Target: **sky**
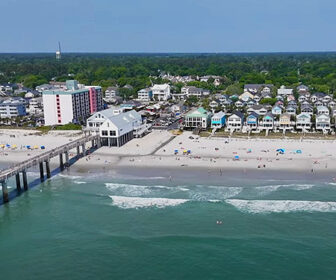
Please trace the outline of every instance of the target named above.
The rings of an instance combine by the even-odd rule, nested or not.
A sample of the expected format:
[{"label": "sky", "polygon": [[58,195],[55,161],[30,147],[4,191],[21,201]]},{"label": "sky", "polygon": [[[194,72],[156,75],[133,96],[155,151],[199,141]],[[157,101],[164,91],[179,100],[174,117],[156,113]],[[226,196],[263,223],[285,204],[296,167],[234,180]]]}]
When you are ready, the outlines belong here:
[{"label": "sky", "polygon": [[336,51],[335,21],[336,7],[336,0],[165,0],[27,0],[0,0],[1,28],[0,52],[55,52],[60,41],[64,52],[202,52],[291,52],[314,51]]}]

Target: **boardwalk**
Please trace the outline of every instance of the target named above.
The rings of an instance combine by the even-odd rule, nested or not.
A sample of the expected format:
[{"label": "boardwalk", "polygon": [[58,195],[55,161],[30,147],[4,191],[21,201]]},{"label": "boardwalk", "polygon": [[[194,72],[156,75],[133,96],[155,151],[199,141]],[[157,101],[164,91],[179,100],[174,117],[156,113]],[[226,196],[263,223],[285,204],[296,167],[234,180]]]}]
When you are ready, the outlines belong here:
[{"label": "boardwalk", "polygon": [[[69,151],[75,148],[77,149],[77,157],[81,154],[84,156],[86,155],[86,143],[91,142],[93,147],[100,148],[100,139],[99,135],[89,135],[58,147],[50,151],[45,152],[22,162],[0,172],[0,182],[2,186],[3,200],[4,203],[8,202],[8,198],[7,181],[10,177],[16,176],[17,191],[21,192],[20,174],[22,172],[24,189],[27,190],[28,188],[26,170],[34,166],[39,165],[40,171],[40,177],[42,182],[44,179],[44,170],[43,165],[45,162],[46,168],[46,172],[47,178],[50,178],[50,170],[49,163],[52,158],[59,156],[60,162],[60,167],[62,171],[65,166],[69,166]],[[63,153],[65,156],[65,161],[63,161]],[[79,152],[82,147],[82,153]]]}]

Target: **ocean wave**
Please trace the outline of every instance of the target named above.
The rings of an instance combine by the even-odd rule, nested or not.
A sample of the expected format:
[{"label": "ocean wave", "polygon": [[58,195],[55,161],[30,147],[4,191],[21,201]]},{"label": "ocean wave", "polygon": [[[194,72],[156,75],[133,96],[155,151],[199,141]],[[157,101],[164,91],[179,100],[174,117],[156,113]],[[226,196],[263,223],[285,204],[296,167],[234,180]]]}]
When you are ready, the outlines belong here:
[{"label": "ocean wave", "polygon": [[336,183],[334,182],[329,182],[328,185],[336,186]]},{"label": "ocean wave", "polygon": [[171,187],[159,185],[150,186],[146,185],[137,185],[118,183],[105,183],[106,188],[110,190],[110,191],[117,192],[123,195],[128,196],[138,196],[149,195],[153,193],[156,193],[160,191],[167,191],[171,193],[179,192],[180,191],[184,192],[189,191],[189,189],[183,186],[175,187]]},{"label": "ocean wave", "polygon": [[191,190],[191,194],[190,196],[192,200],[203,201],[218,200],[223,200],[225,199],[234,197],[241,193],[243,189],[242,187],[234,187],[212,186],[207,186],[199,185],[195,187],[197,188]]},{"label": "ocean wave", "polygon": [[224,201],[242,211],[256,214],[263,213],[277,213],[300,212],[336,212],[336,202],[309,201],[283,200],[246,200],[232,199],[228,199]]},{"label": "ocean wave", "polygon": [[283,188],[300,191],[310,189],[315,186],[312,184],[284,184],[282,185],[270,185],[255,187],[255,188],[259,193],[259,195],[266,195],[279,189]]},{"label": "ocean wave", "polygon": [[74,181],[75,184],[86,184],[88,182],[82,181]]},{"label": "ocean wave", "polygon": [[69,175],[63,174],[58,174],[57,176],[70,179],[74,180],[82,178],[82,176]]},{"label": "ocean wave", "polygon": [[179,205],[184,203],[188,201],[187,199],[178,199],[158,198],[154,198],[134,197],[114,196],[110,196],[113,205],[123,209],[134,209],[152,207],[160,208],[171,207]]}]

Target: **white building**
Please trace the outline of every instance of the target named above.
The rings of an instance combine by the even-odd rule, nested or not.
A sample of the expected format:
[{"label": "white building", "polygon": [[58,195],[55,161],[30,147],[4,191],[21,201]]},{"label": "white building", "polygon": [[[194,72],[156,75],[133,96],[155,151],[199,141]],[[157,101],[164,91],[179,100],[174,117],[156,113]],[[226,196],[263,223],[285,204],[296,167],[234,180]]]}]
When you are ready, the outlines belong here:
[{"label": "white building", "polygon": [[114,98],[119,95],[119,91],[118,87],[108,87],[105,92],[105,98],[109,100]]},{"label": "white building", "polygon": [[293,89],[288,89],[283,85],[277,90],[277,94],[281,96],[288,96],[293,94]]},{"label": "white building", "polygon": [[162,101],[165,101],[169,99],[171,95],[170,89],[170,85],[168,84],[162,84],[158,85],[154,85],[152,88],[153,96],[154,99]]},{"label": "white building", "polygon": [[35,114],[42,114],[43,112],[43,110],[42,97],[38,97],[36,98],[32,98],[29,100],[28,113],[32,115]]},{"label": "white building", "polygon": [[71,123],[80,123],[85,121],[92,114],[103,109],[102,94],[101,86],[89,86],[79,85],[77,81],[73,80],[66,81],[66,89],[52,90],[43,91],[43,104],[45,125],[61,125]]},{"label": "white building", "polygon": [[10,99],[4,100],[4,101],[0,103],[0,117],[3,118],[12,118],[26,115],[26,110],[25,106],[26,104],[25,100],[21,98],[17,98],[17,99],[12,98]]},{"label": "white building", "polygon": [[142,89],[138,91],[138,100],[140,101],[149,102],[151,99],[152,101],[153,93],[151,88],[144,88],[146,89]]},{"label": "white building", "polygon": [[140,114],[133,110],[116,115],[113,115],[112,111],[104,110],[106,111],[99,112],[92,116],[93,117],[89,124],[95,122],[94,117],[96,115],[99,122],[104,118],[105,120],[100,124],[99,129],[99,134],[102,140],[103,145],[112,146],[121,146],[127,142],[134,138],[134,136],[145,129],[146,129],[146,126],[142,125],[142,119]]}]

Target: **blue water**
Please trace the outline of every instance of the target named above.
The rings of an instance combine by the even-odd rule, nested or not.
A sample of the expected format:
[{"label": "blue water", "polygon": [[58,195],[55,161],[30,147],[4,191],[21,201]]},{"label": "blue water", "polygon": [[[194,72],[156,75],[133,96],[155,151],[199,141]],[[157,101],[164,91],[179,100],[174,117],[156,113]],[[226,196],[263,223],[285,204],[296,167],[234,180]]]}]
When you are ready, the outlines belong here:
[{"label": "blue water", "polygon": [[[72,174],[57,176],[30,190],[6,205],[0,206],[0,263],[1,279],[230,279],[336,279],[336,184],[327,181],[234,179],[227,178],[221,183],[212,183],[210,178],[206,184],[202,183],[195,176],[194,181],[183,182],[163,176],[141,177],[122,177],[97,174],[75,176]],[[10,187],[14,187],[14,182],[9,182]]]}]

